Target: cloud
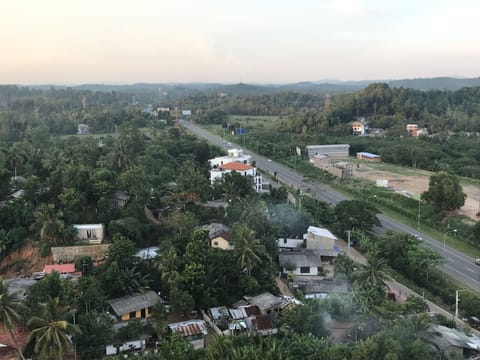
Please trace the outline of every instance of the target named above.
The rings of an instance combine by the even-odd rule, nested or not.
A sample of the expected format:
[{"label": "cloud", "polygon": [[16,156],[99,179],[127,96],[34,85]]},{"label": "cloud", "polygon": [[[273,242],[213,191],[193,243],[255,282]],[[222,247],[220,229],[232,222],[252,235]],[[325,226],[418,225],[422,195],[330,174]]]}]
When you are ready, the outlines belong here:
[{"label": "cloud", "polygon": [[358,0],[332,0],[328,5],[328,10],[335,15],[344,16],[363,15],[368,13],[368,9],[366,8],[365,4]]}]

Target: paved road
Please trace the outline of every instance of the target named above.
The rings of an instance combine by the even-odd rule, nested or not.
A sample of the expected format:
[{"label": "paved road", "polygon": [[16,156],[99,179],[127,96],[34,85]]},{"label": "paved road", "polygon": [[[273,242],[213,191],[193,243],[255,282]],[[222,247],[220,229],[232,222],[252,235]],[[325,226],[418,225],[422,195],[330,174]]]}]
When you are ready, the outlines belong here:
[{"label": "paved road", "polygon": [[[421,235],[424,240],[425,245],[437,250],[445,259],[445,263],[442,268],[447,274],[460,281],[473,289],[480,290],[480,266],[474,265],[474,259],[463,254],[447,246],[444,249],[443,240],[439,241],[415,230],[380,213],[378,217],[382,224],[381,228],[376,229],[376,232],[382,233],[388,230],[393,230],[397,232],[413,233]],[[276,174],[277,178],[283,182],[309,194],[319,200],[332,204],[336,204],[349,198],[331,189],[328,185],[312,182],[289,168],[254,153],[244,148],[244,153],[251,155],[258,168],[271,174]],[[181,120],[181,125],[213,144],[226,149],[232,147],[220,137],[213,134],[190,122]]]}]

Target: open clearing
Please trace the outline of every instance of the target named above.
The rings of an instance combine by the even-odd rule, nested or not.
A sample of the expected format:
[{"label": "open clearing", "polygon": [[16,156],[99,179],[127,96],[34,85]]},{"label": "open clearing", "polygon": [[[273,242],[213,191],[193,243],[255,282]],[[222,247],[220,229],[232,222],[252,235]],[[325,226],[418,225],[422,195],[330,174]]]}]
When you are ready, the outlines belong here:
[{"label": "open clearing", "polygon": [[[374,182],[378,179],[388,180],[388,186],[394,187],[398,191],[405,191],[411,193],[414,198],[418,198],[423,192],[428,190],[429,177],[434,173],[422,170],[410,168],[399,168],[399,171],[392,171],[382,170],[382,164],[370,164],[363,162],[357,162],[359,168],[354,167],[353,176],[359,178],[370,180]],[[462,184],[463,190],[467,195],[464,206],[459,211],[459,213],[475,220],[479,220],[479,217],[475,215],[480,211],[480,185],[467,184],[469,185]]]}]

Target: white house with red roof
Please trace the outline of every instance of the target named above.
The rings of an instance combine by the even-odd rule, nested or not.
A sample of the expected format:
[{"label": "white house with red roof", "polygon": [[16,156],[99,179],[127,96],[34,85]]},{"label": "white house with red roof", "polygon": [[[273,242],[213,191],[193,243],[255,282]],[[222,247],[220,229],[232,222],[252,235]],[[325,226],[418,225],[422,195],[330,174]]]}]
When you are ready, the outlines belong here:
[{"label": "white house with red roof", "polygon": [[252,176],[252,185],[256,192],[260,193],[269,190],[265,190],[269,185],[259,173],[257,173],[255,166],[251,165],[251,156],[243,154],[243,149],[228,149],[228,156],[214,158],[209,160],[210,168],[211,166],[210,175],[210,181],[212,185],[217,179],[221,179],[228,173],[234,171],[244,176]]},{"label": "white house with red roof", "polygon": [[225,175],[234,171],[235,171],[243,176],[252,176],[252,178],[256,176],[256,168],[251,165],[234,162],[231,162],[224,164],[210,170],[210,180],[212,185],[217,179],[222,179]]},{"label": "white house with red roof", "polygon": [[225,164],[233,162],[238,163],[251,165],[251,157],[252,156],[243,154],[243,150],[241,149],[234,148],[228,150],[228,155],[226,156],[218,157],[208,160],[209,164],[211,168],[216,168]]}]

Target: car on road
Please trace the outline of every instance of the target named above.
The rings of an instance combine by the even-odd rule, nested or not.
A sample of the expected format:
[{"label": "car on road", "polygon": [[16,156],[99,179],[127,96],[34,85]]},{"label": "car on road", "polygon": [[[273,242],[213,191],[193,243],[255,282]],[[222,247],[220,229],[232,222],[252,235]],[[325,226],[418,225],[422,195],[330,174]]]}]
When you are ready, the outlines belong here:
[{"label": "car on road", "polygon": [[480,258],[476,259],[475,260],[475,264],[479,266],[480,266]]},{"label": "car on road", "polygon": [[412,235],[418,242],[422,242],[423,240],[423,239],[420,235],[416,234],[412,234]]}]

